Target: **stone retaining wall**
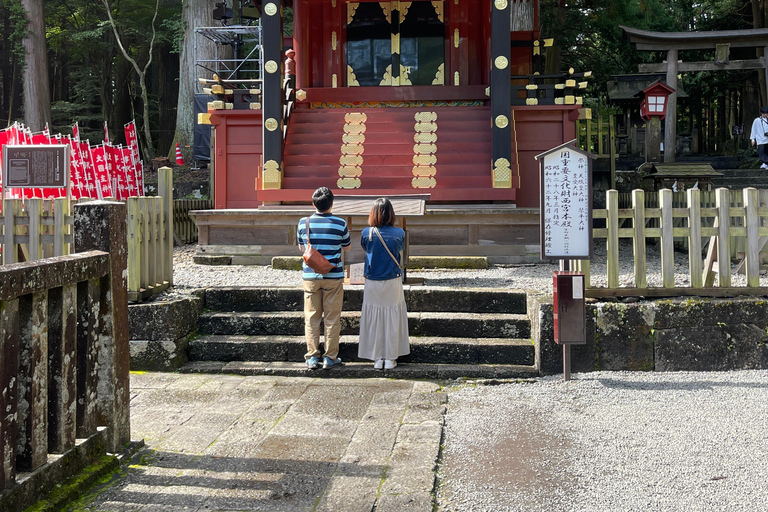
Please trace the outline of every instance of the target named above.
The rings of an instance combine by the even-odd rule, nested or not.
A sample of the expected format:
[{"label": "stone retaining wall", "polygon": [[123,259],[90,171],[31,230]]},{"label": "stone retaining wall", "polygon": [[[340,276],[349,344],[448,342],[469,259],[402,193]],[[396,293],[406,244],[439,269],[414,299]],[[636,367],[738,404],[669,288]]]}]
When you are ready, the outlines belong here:
[{"label": "stone retaining wall", "polygon": [[173,371],[187,362],[187,345],[197,331],[197,320],[203,308],[203,289],[190,298],[129,305],[129,322],[131,370],[162,371]]},{"label": "stone retaining wall", "polygon": [[[676,371],[709,371],[768,368],[768,300],[761,298],[742,298],[730,299],[683,298],[630,303],[610,302],[591,302],[587,304],[587,345],[572,345],[572,372],[583,372],[603,370]],[[203,290],[192,298],[133,305],[129,306],[129,320],[132,370],[174,370],[187,362],[187,344],[196,333],[197,319],[203,308]],[[552,296],[530,294],[528,298],[528,313],[531,319],[531,336],[536,346],[536,358],[541,374],[562,373],[562,348],[554,343]]]},{"label": "stone retaining wall", "polygon": [[[718,371],[768,368],[768,301],[763,298],[745,298],[731,299],[683,298],[630,303],[610,302],[587,303],[587,345],[572,345],[572,372],[582,372],[601,370],[678,371]],[[534,320],[532,327],[541,374],[562,373],[562,348],[553,342],[553,310],[551,297],[532,297],[529,301],[529,311]]]}]

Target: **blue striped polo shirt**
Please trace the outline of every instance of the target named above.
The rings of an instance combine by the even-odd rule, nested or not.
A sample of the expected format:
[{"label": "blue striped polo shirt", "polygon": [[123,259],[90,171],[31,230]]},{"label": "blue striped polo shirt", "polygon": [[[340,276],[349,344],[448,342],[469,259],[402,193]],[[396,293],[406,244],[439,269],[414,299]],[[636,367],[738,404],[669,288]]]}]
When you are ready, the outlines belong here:
[{"label": "blue striped polo shirt", "polygon": [[[351,245],[351,238],[347,226],[346,221],[329,213],[314,213],[310,219],[310,244],[336,267],[325,275],[318,274],[302,262],[303,270],[302,278],[306,280],[329,279],[342,279],[344,275],[341,252],[342,248]],[[299,221],[297,232],[297,238],[299,245],[306,246],[307,241],[306,226],[306,217]]]}]

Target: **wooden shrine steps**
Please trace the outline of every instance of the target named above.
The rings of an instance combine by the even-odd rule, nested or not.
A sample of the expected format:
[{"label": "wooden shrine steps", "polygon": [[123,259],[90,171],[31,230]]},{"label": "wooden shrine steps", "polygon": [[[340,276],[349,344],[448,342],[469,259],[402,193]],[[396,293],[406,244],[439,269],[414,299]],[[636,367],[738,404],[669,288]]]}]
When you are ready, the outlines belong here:
[{"label": "wooden shrine steps", "polygon": [[293,112],[288,128],[284,153],[284,170],[281,190],[258,190],[259,201],[276,202],[306,201],[317,187],[324,186],[352,194],[381,195],[431,193],[431,201],[514,201],[516,188],[494,188],[492,183],[491,126],[489,107],[395,107],[389,108],[347,108],[299,109]]}]

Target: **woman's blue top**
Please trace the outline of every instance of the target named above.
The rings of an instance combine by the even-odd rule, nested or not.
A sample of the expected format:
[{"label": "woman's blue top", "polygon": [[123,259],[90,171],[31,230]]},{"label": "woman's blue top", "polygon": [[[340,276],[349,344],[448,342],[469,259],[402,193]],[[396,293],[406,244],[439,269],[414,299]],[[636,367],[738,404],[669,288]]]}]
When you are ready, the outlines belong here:
[{"label": "woman's blue top", "polygon": [[[366,253],[364,268],[364,277],[372,280],[389,280],[402,276],[402,271],[382,245],[381,241],[376,235],[370,226],[362,230],[361,244]],[[405,230],[392,226],[380,226],[378,230],[393,255],[401,262],[400,252],[404,250],[405,244]],[[371,238],[369,241],[369,233]]]}]

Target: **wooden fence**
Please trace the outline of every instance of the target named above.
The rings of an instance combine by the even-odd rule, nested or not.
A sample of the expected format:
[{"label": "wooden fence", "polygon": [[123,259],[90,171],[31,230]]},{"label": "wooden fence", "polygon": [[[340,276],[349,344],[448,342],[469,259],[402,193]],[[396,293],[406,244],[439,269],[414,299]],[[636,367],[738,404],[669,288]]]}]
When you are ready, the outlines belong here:
[{"label": "wooden fence", "polygon": [[[107,453],[119,453],[130,443],[128,310],[124,274],[126,265],[125,208],[123,204],[102,206],[95,203],[78,209],[76,216],[86,234],[82,239],[78,235],[78,247],[87,252],[66,256],[0,266],[0,422],[0,510],[14,512],[26,509],[60,483]],[[49,454],[60,455],[49,459]]]},{"label": "wooden fence", "polygon": [[189,211],[196,210],[208,210],[214,208],[214,200],[175,200],[173,204],[174,230],[174,234],[179,244],[186,244],[198,241],[198,233],[197,226],[194,221],[189,215]]},{"label": "wooden fence", "polygon": [[[128,247],[128,300],[141,300],[166,289],[173,284],[173,227],[172,174],[170,168],[160,168],[158,175],[158,197],[133,197],[126,201],[128,212],[127,225]],[[72,205],[63,198],[54,200],[34,199],[3,201],[3,214],[0,218],[2,253],[2,260],[5,265],[17,262],[21,259],[32,261],[46,257],[67,255],[73,252],[73,222]]]},{"label": "wooden fence", "polygon": [[[607,208],[593,210],[593,219],[605,219],[605,228],[593,228],[593,238],[606,240],[606,260],[607,288],[597,288],[589,286],[589,261],[578,261],[578,266],[587,276],[588,296],[646,296],[653,297],[686,295],[713,296],[768,295],[768,287],[761,287],[759,280],[761,250],[768,239],[768,192],[750,188],[742,190],[743,206],[732,206],[733,198],[729,189],[721,188],[713,192],[714,207],[702,207],[702,190],[689,189],[685,193],[685,205],[673,205],[673,191],[665,189],[658,192],[658,207],[647,207],[646,193],[641,190],[632,191],[632,208],[619,208],[619,193],[613,189],[607,192]],[[621,238],[633,240],[634,287],[619,287],[619,242]],[[646,260],[646,246],[648,238],[659,239],[662,287],[649,287],[647,283]],[[687,240],[689,266],[688,271],[690,287],[675,287],[674,241],[677,237]],[[746,275],[746,286],[732,287],[731,250],[734,238],[743,238],[743,265]],[[708,244],[707,258],[702,258],[703,240]],[[716,261],[717,286],[714,286],[714,265]],[[621,227],[627,220],[631,227]],[[649,226],[653,221],[657,227]]]}]

